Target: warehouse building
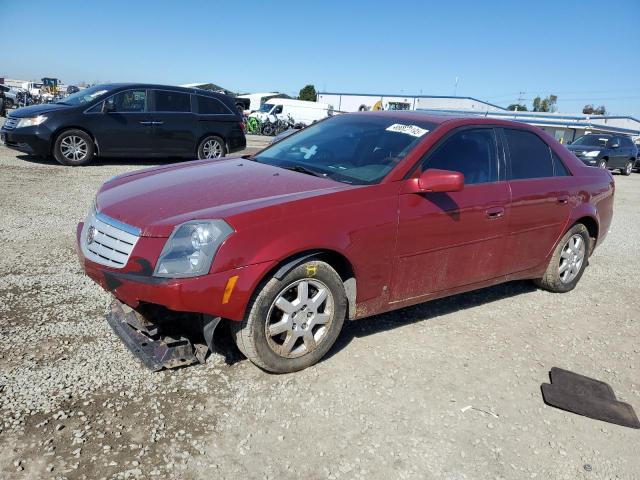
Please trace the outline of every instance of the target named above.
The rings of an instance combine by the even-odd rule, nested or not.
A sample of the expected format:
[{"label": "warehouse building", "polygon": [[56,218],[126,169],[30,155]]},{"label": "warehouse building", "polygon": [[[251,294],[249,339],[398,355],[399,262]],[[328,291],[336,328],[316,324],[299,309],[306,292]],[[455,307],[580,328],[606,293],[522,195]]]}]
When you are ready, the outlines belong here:
[{"label": "warehouse building", "polygon": [[521,121],[539,127],[553,136],[560,142],[566,144],[585,134],[594,133],[604,133],[626,135],[631,136],[636,142],[640,141],[640,120],[630,116],[619,116],[572,114],[537,112],[489,111],[482,113],[475,110],[444,109],[437,108],[435,109],[421,109],[435,114],[468,115],[481,115],[498,119]]},{"label": "warehouse building", "polygon": [[479,112],[494,111],[507,111],[503,108],[471,97],[421,95],[385,94],[331,93],[327,92],[320,92],[317,96],[317,102],[331,105],[336,112],[349,112],[373,110],[406,110],[429,109],[443,109],[466,110]]}]

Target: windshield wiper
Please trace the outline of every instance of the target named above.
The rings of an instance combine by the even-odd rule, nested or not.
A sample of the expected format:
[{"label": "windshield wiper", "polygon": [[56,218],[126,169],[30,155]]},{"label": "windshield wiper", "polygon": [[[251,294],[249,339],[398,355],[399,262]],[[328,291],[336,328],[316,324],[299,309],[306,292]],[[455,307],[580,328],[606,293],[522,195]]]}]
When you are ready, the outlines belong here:
[{"label": "windshield wiper", "polygon": [[287,166],[282,166],[282,169],[283,168],[294,171],[318,177],[325,178],[327,177],[327,174],[325,174],[311,170],[303,166],[299,165],[295,164],[297,165]]}]

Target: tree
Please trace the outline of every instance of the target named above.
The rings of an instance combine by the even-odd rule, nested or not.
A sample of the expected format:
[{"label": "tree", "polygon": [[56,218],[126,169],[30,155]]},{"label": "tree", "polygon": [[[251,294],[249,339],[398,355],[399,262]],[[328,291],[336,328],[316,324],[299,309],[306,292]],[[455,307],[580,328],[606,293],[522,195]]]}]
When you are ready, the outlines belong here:
[{"label": "tree", "polygon": [[583,114],[592,115],[605,115],[606,113],[606,106],[602,105],[598,107],[594,107],[592,104],[588,104],[583,107],[583,111],[582,112]]},{"label": "tree", "polygon": [[304,87],[300,90],[298,100],[316,101],[316,95],[317,97],[316,91],[314,86],[309,84]]},{"label": "tree", "polygon": [[534,97],[533,104],[533,112],[553,112],[557,111],[556,103],[558,97],[555,95],[550,95],[542,100],[540,96]]},{"label": "tree", "polygon": [[514,111],[528,111],[526,105],[522,104],[510,104],[507,108],[507,110]]}]

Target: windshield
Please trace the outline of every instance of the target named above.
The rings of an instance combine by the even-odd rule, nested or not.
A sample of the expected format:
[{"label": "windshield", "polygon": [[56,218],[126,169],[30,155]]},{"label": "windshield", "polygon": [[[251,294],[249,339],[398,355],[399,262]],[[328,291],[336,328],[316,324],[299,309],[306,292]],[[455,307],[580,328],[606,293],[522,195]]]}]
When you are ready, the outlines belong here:
[{"label": "windshield", "polygon": [[604,136],[600,135],[586,135],[580,137],[573,142],[572,145],[583,146],[606,147],[607,142],[611,141],[611,137]]},{"label": "windshield", "polygon": [[261,112],[267,113],[272,109],[274,105],[272,104],[271,104],[266,103],[262,104],[259,110]]},{"label": "windshield", "polygon": [[253,157],[256,161],[285,168],[309,171],[314,174],[350,184],[372,184],[380,182],[424,137],[436,125],[429,122],[409,120],[405,121],[388,116],[377,116],[365,114],[349,114],[330,118],[312,125],[282,140]]},{"label": "windshield", "polygon": [[76,106],[83,105],[88,103],[101,96],[110,90],[104,86],[98,86],[94,86],[77,92],[73,94],[66,97],[57,103]]}]

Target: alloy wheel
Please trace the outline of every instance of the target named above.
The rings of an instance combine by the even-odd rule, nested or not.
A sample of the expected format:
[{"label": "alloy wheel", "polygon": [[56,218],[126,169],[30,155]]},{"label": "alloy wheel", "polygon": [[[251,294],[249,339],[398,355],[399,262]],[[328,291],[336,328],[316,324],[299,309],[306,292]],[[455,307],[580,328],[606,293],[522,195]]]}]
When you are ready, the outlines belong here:
[{"label": "alloy wheel", "polygon": [[626,175],[630,175],[632,173],[633,167],[633,162],[629,161],[626,166],[625,169],[625,171]]},{"label": "alloy wheel", "polygon": [[60,145],[60,149],[63,156],[68,160],[74,162],[78,162],[84,160],[88,152],[88,146],[86,141],[81,137],[74,135],[70,135],[62,138]]},{"label": "alloy wheel", "polygon": [[571,282],[576,278],[579,273],[585,258],[586,248],[585,242],[583,236],[579,234],[573,234],[562,249],[558,270],[559,276],[561,281],[566,284]]},{"label": "alloy wheel", "polygon": [[285,358],[293,358],[302,356],[315,350],[325,339],[329,331],[333,316],[334,306],[334,298],[329,288],[323,283],[317,280],[306,278],[295,282],[286,287],[278,294],[270,307],[265,325],[265,333],[269,347],[278,355]]},{"label": "alloy wheel", "polygon": [[204,143],[203,150],[204,158],[208,159],[213,158],[221,158],[223,151],[222,145],[216,140],[209,140]]}]

